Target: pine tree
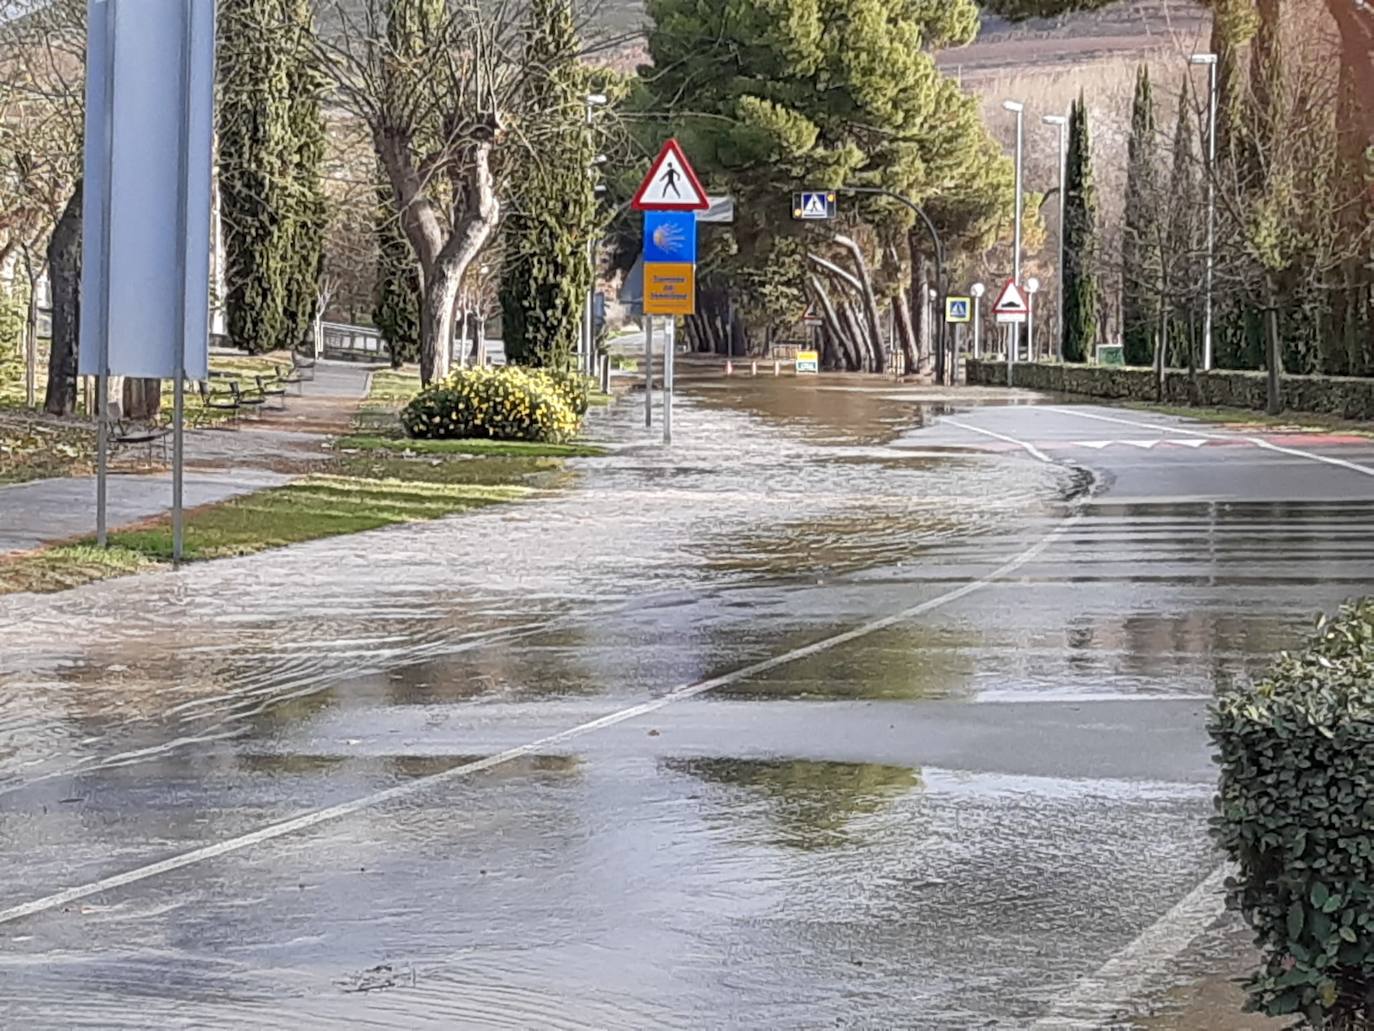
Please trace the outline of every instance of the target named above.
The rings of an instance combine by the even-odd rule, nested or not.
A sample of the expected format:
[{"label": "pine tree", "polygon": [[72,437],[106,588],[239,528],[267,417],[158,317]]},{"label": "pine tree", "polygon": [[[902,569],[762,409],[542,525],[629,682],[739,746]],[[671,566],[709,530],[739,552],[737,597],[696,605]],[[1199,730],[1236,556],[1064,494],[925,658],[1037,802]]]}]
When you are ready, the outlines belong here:
[{"label": "pine tree", "polygon": [[1149,365],[1151,360],[1160,304],[1160,240],[1158,174],[1153,94],[1147,66],[1142,65],[1138,71],[1129,143],[1122,248],[1122,323],[1125,360],[1128,365]]},{"label": "pine tree", "polygon": [[536,70],[527,91],[524,108],[533,113],[531,145],[521,157],[522,168],[512,177],[515,193],[504,231],[504,263],[500,291],[504,343],[508,358],[517,363],[558,368],[569,367],[577,350],[591,277],[589,246],[597,227],[596,200],[591,169],[596,150],[583,113],[588,81],[577,63],[578,42],[571,0],[532,0],[526,38],[526,66]]},{"label": "pine tree", "polygon": [[1084,362],[1092,351],[1097,338],[1099,303],[1099,287],[1096,268],[1097,254],[1097,200],[1092,168],[1091,143],[1085,100],[1081,94],[1071,109],[1066,181],[1063,353],[1066,362]]},{"label": "pine tree", "polygon": [[319,176],[324,153],[324,130],[318,107],[318,90],[305,53],[304,34],[310,32],[309,7],[303,0],[224,0],[219,17],[219,156],[222,220],[224,225],[227,295],[225,301],[229,334],[235,345],[254,352],[297,346],[305,339],[314,309],[324,229],[324,202]]}]

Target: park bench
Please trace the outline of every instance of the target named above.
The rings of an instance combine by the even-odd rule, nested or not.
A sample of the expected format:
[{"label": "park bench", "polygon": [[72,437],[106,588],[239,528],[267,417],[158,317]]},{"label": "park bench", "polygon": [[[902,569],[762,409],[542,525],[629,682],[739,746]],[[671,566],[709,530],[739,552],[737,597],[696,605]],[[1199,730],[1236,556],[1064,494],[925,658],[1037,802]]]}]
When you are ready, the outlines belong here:
[{"label": "park bench", "polygon": [[285,409],[286,388],[277,377],[266,379],[261,375],[256,375],[254,379],[257,387],[257,391],[265,400],[270,397],[278,399],[278,408]]},{"label": "park bench", "polygon": [[291,354],[292,360],[292,371],[291,376],[296,378],[295,382],[308,381],[313,381],[315,375],[316,359],[309,355],[293,350]]},{"label": "park bench", "polygon": [[241,408],[238,398],[232,390],[217,391],[212,389],[206,381],[199,381],[196,385],[201,404],[199,409],[192,409],[189,414],[189,422],[195,427],[208,425],[212,421],[211,412],[225,412],[229,413],[227,422],[231,425],[236,424]]},{"label": "park bench", "polygon": [[140,447],[146,448],[147,461],[150,468],[153,464],[154,451],[160,446],[162,454],[162,463],[166,463],[168,459],[168,442],[173,429],[169,424],[149,423],[142,423],[131,420],[120,420],[112,424],[109,441],[111,453],[116,455],[125,450]]},{"label": "park bench", "polygon": [[262,409],[266,402],[266,395],[258,390],[243,388],[236,378],[229,381],[229,388],[241,409],[251,410],[255,412]]}]

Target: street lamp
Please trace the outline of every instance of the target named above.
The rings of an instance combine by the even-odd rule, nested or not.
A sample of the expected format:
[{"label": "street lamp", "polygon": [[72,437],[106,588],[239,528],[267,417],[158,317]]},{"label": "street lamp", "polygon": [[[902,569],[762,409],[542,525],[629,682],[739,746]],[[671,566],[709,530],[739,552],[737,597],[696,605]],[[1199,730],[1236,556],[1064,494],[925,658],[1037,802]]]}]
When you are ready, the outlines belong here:
[{"label": "street lamp", "polygon": [[1205,281],[1205,295],[1203,361],[1203,371],[1211,371],[1214,363],[1213,328],[1213,293],[1215,254],[1215,172],[1218,104],[1218,55],[1214,53],[1198,53],[1189,57],[1190,65],[1208,66],[1210,83],[1209,94],[1207,187],[1207,259]]},{"label": "street lamp", "polygon": [[1056,280],[1057,290],[1057,306],[1055,330],[1055,358],[1062,360],[1064,309],[1065,251],[1066,229],[1065,223],[1066,213],[1067,139],[1068,118],[1062,115],[1045,115],[1042,120],[1045,124],[1058,127],[1059,133],[1059,246],[1058,267]]},{"label": "street lamp", "polygon": [[985,284],[978,282],[973,284],[970,290],[973,300],[973,350],[975,358],[981,358],[981,300],[986,291]]},{"label": "street lamp", "polygon": [[[581,345],[581,372],[590,375],[594,370],[594,301],[597,267],[595,234],[589,234],[587,245],[587,256],[589,268],[589,280],[584,305],[584,322]],[[608,105],[608,98],[605,94],[596,93],[585,95],[586,126],[590,138],[594,122],[594,109]],[[607,163],[607,156],[603,154],[594,157],[591,167],[592,173],[598,167]],[[594,188],[599,194],[602,190]]]}]

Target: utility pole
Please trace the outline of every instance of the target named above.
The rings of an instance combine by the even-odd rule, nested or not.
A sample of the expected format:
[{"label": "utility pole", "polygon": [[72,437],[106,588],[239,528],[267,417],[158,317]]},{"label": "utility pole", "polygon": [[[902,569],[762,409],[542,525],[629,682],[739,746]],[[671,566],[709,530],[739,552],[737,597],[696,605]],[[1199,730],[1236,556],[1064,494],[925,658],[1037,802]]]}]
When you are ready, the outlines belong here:
[{"label": "utility pole", "polygon": [[[579,368],[583,375],[592,375],[594,370],[594,299],[597,271],[595,235],[593,231],[588,240],[589,283],[584,303],[584,322],[581,340],[581,354],[579,358]],[[606,94],[590,94],[585,97],[586,124],[589,140],[593,140],[594,112],[597,107],[603,107],[609,102]],[[606,155],[598,155],[592,162],[589,175],[595,177],[597,167],[607,162]]]}]

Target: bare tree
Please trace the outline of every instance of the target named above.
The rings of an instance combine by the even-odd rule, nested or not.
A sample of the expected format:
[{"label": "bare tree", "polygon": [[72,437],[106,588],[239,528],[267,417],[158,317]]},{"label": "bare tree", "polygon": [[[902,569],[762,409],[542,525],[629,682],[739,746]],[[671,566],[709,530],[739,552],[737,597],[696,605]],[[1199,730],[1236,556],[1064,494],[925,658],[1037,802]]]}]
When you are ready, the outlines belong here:
[{"label": "bare tree", "polygon": [[335,0],[322,19],[316,49],[320,65],[334,86],[334,100],[340,109],[366,126],[392,190],[397,214],[421,270],[421,376],[426,384],[448,373],[456,298],[469,266],[491,238],[500,218],[499,154],[506,144],[521,85],[519,12],[510,0],[460,0],[447,8],[420,0]]}]

